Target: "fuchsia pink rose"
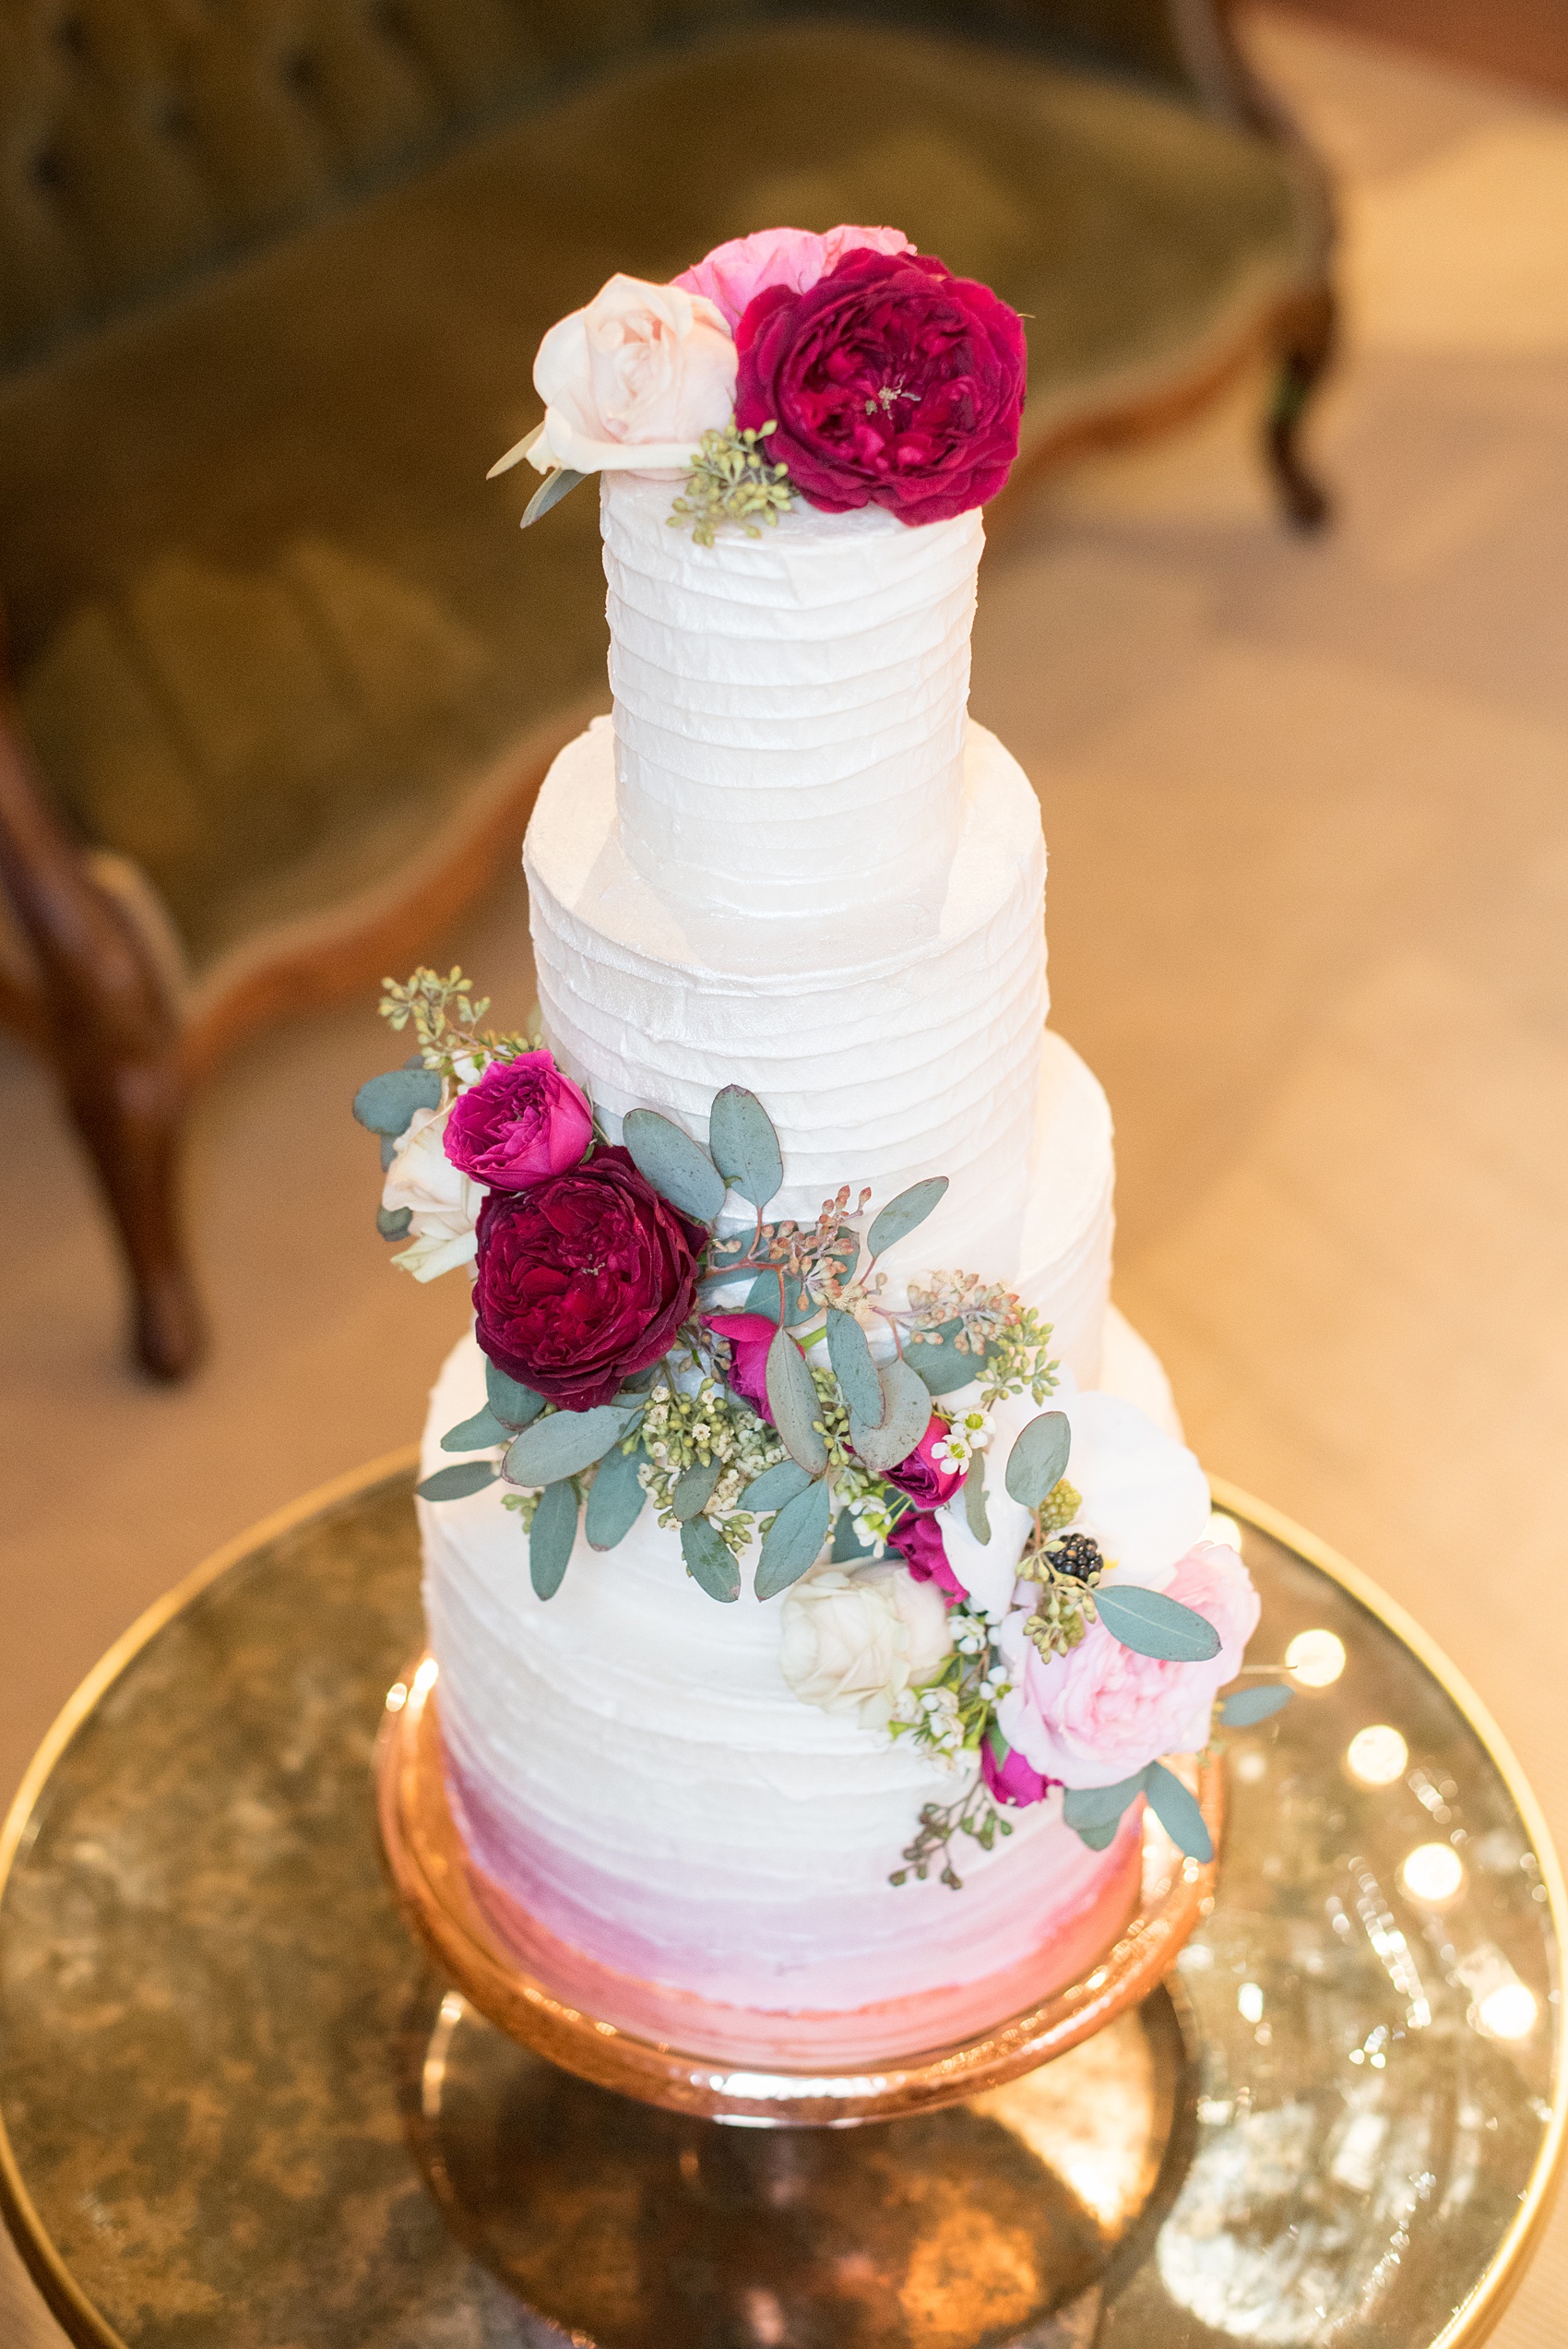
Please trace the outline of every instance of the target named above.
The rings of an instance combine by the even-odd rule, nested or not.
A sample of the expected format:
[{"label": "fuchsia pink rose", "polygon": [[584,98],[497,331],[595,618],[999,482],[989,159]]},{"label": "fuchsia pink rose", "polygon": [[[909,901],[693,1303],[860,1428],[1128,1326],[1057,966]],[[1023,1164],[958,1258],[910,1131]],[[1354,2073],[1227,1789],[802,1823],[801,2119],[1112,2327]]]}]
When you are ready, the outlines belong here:
[{"label": "fuchsia pink rose", "polygon": [[1207,1744],[1215,1691],[1237,1674],[1260,1613],[1259,1599],[1240,1556],[1229,1547],[1202,1542],[1178,1561],[1165,1594],[1204,1616],[1220,1635],[1220,1651],[1207,1663],[1173,1663],[1140,1655],[1124,1646],[1098,1620],[1068,1653],[1043,1659],[1022,1631],[1028,1609],[1017,1608],[1004,1626],[1000,1642],[1016,1684],[997,1709],[1001,1733],[1037,1770],[1074,1789],[1115,1784],[1165,1754],[1198,1751]]},{"label": "fuchsia pink rose", "polygon": [[788,227],[766,230],[722,244],[671,281],[673,285],[713,303],[732,332],[743,313],[758,292],[776,285],[799,292],[813,287],[849,252],[863,249],[884,254],[900,254],[913,249],[902,232],[885,227],[860,227],[842,224],[823,234]]},{"label": "fuchsia pink rose", "polygon": [[968,1595],[948,1560],[942,1532],[932,1514],[915,1508],[900,1519],[888,1538],[888,1545],[900,1553],[914,1580],[935,1583],[950,1603],[961,1601]]},{"label": "fuchsia pink rose", "polygon": [[581,1162],[592,1135],[592,1112],[584,1092],[560,1071],[548,1051],[539,1050],[492,1063],[476,1083],[458,1094],[451,1108],[445,1131],[445,1151],[451,1163],[471,1178],[498,1189],[517,1189],[566,1170]]},{"label": "fuchsia pink rose", "polygon": [[483,1353],[507,1374],[564,1407],[583,1411],[610,1401],[626,1378],[660,1359],[693,1307],[706,1230],[683,1216],[652,1189],[624,1147],[602,1148],[584,1164],[516,1190],[492,1190],[480,1209],[474,1296],[477,1341]]},{"label": "fuchsia pink rose", "polygon": [[941,1466],[932,1457],[933,1448],[948,1435],[948,1423],[933,1413],[919,1446],[896,1467],[885,1473],[886,1481],[908,1496],[918,1510],[928,1511],[939,1508],[957,1491],[963,1480],[963,1472]]},{"label": "fuchsia pink rose", "polygon": [[980,1739],[980,1758],[982,1781],[995,1800],[1013,1806],[1028,1806],[1043,1799],[1054,1783],[1036,1770],[1017,1749],[1004,1746],[1004,1757],[999,1759],[991,1735]]},{"label": "fuchsia pink rose", "polygon": [[1027,374],[1022,321],[988,287],[955,276],[934,256],[857,251],[802,293],[778,282],[760,290],[739,320],[735,422],[742,430],[777,422],[768,457],[788,466],[792,485],[814,506],[836,514],[875,502],[912,524],[945,519],[979,506],[1000,489],[1016,457]]},{"label": "fuchsia pink rose", "polygon": [[765,1315],[747,1313],[703,1316],[703,1327],[731,1342],[731,1359],[728,1383],[770,1425],[773,1419],[766,1389],[766,1359],[776,1330],[776,1324]]}]

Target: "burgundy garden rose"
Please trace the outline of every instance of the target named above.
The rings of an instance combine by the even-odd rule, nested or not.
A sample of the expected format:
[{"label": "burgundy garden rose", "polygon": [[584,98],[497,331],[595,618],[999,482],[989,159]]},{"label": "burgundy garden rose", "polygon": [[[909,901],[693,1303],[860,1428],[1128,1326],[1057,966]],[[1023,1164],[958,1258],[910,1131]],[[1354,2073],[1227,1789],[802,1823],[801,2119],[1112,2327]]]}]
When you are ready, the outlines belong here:
[{"label": "burgundy garden rose", "polygon": [[582,1091],[560,1071],[549,1052],[540,1049],[491,1064],[476,1083],[457,1095],[445,1125],[445,1148],[448,1160],[469,1176],[499,1189],[518,1189],[564,1172],[581,1162],[592,1133],[592,1111]]},{"label": "burgundy garden rose", "polygon": [[516,1191],[492,1190],[480,1210],[474,1299],[478,1344],[498,1367],[550,1400],[577,1411],[609,1401],[627,1377],[659,1359],[694,1306],[700,1253],[708,1234],[663,1200],[638,1171],[626,1150],[603,1148],[588,1163]]},{"label": "burgundy garden rose", "polygon": [[[995,1800],[1021,1808],[1040,1801],[1055,1783],[1034,1769],[1022,1753],[988,1735],[980,1742],[982,1781]],[[1000,1758],[995,1745],[1001,1744]]]},{"label": "burgundy garden rose", "polygon": [[766,1387],[766,1358],[776,1332],[776,1324],[765,1315],[749,1313],[704,1316],[704,1327],[730,1341],[731,1355],[729,1383],[769,1425],[774,1421]]},{"label": "burgundy garden rose", "polygon": [[948,1560],[941,1528],[932,1515],[915,1509],[900,1518],[888,1538],[889,1546],[900,1553],[913,1580],[936,1584],[949,1603],[960,1602],[968,1595]]},{"label": "burgundy garden rose", "polygon": [[856,250],[803,292],[780,283],[766,287],[746,307],[736,331],[739,358],[734,419],[741,429],[778,424],[766,446],[771,461],[787,463],[793,486],[814,507],[835,513],[878,503],[913,525],[945,519],[979,506],[1000,489],[1016,457],[1027,376],[1022,321],[987,286],[954,276],[935,256]]},{"label": "burgundy garden rose", "polygon": [[911,1500],[919,1511],[934,1510],[950,1499],[963,1483],[963,1471],[944,1467],[932,1458],[933,1448],[949,1434],[948,1423],[934,1412],[918,1447],[893,1469],[885,1472],[885,1479]]}]

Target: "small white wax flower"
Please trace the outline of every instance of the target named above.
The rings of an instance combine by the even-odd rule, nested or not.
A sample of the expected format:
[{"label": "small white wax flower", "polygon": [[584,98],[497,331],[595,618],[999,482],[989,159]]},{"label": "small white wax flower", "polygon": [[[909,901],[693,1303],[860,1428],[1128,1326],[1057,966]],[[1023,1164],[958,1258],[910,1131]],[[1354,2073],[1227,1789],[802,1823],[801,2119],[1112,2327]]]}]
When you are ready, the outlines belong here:
[{"label": "small white wax flower", "polygon": [[950,1649],[946,1609],[936,1585],[917,1583],[902,1565],[887,1562],[849,1570],[825,1564],[814,1567],[785,1595],[778,1661],[783,1677],[796,1698],[829,1712],[854,1714],[864,1726],[885,1729],[911,1682],[926,1678]]}]

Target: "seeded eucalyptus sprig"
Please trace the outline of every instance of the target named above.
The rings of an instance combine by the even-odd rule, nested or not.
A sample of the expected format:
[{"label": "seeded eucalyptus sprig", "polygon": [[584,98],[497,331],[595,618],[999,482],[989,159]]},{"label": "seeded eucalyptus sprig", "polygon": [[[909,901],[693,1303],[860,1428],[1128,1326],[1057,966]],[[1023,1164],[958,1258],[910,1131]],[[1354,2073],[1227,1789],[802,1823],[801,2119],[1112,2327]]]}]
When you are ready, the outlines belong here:
[{"label": "seeded eucalyptus sprig", "polygon": [[1014,1827],[1000,1813],[982,1780],[977,1780],[965,1795],[945,1806],[929,1803],[921,1807],[920,1830],[902,1854],[906,1865],[888,1878],[894,1886],[902,1885],[912,1872],[917,1880],[926,1881],[933,1866],[941,1859],[940,1881],[953,1890],[962,1890],[962,1880],[954,1868],[950,1849],[955,1836],[961,1833],[970,1838],[984,1851],[991,1851],[998,1835],[1011,1835]]},{"label": "seeded eucalyptus sprig", "polygon": [[696,544],[711,548],[720,527],[727,521],[740,525],[750,539],[761,538],[759,522],[776,528],[779,514],[789,510],[796,498],[784,464],[769,462],[763,444],[778,430],[772,419],[758,428],[738,429],[733,419],[722,428],[705,432],[698,451],[669,518],[669,526],[679,530],[690,525]]},{"label": "seeded eucalyptus sprig", "polygon": [[445,978],[422,965],[405,984],[384,978],[379,1011],[395,1031],[402,1032],[411,1021],[423,1065],[454,1088],[469,1082],[494,1059],[509,1060],[539,1045],[537,1036],[513,1032],[501,1033],[481,1030],[478,1025],[490,1007],[490,997],[479,996],[458,965]]}]

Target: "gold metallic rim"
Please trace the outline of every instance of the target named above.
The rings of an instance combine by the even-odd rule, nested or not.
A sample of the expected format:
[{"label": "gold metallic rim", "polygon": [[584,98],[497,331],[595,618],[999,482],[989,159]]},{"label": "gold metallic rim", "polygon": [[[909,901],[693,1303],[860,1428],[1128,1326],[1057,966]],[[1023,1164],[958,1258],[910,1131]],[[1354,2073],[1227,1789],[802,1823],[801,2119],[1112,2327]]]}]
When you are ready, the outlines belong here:
[{"label": "gold metallic rim", "polygon": [[[956,2103],[1037,2069],[1097,2033],[1155,1989],[1213,1902],[1217,1866],[1183,1859],[1151,1817],[1146,1822],[1142,1881],[1134,1914],[1087,1972],[1046,1998],[998,2019],[989,2029],[909,2055],[798,2064],[709,2054],[620,2027],[568,2002],[500,1948],[473,1899],[460,1834],[447,1803],[439,1737],[431,1708],[434,1663],[422,1659],[394,1686],[376,1747],[377,1810],[383,1850],[396,1895],[412,1929],[460,1992],[496,2027],[564,2068],[607,2089],[701,2117],[809,2125],[894,2118]],[[1195,1790],[1217,1848],[1223,1826],[1223,1769],[1213,1753],[1196,1759]]]},{"label": "gold metallic rim", "polygon": [[[1213,1504],[1301,1556],[1348,1592],[1408,1647],[1442,1687],[1489,1753],[1529,1834],[1541,1872],[1558,1951],[1568,1950],[1568,1892],[1547,1820],[1513,1749],[1485,1704],[1431,1635],[1372,1580],[1316,1536],[1285,1515],[1222,1479],[1208,1478]],[[1560,2021],[1553,2070],[1550,2120],[1519,2209],[1475,2292],[1433,2340],[1430,2349],[1473,2349],[1493,2330],[1522,2276],[1529,2251],[1546,2224],[1560,2180],[1564,2138],[1568,2128],[1568,2069]]]},{"label": "gold metallic rim", "polygon": [[[418,1468],[419,1446],[402,1447],[321,1485],[264,1519],[218,1549],[136,1618],[79,1684],[53,1721],[30,1763],[0,1830],[0,1904],[18,1855],[30,1841],[31,1819],[46,1782],[77,1731],[143,1648],[206,1589],[256,1549],[291,1532],[303,1523]],[[128,2349],[128,2344],[88,2300],[49,2236],[26,2188],[0,2113],[0,2212],[25,2265],[52,2313],[79,2349]]]},{"label": "gold metallic rim", "polygon": [[[312,1518],[415,1470],[420,1449],[409,1445],[316,1488],[223,1546],[145,1612],[110,1649],[67,1701],[38,1748],[0,1830],[0,1902],[18,1851],[26,1844],[34,1807],[53,1766],[86,1717],[143,1647],[203,1590],[265,1542],[280,1537]],[[1512,1749],[1479,1697],[1429,1635],[1366,1575],[1295,1521],[1224,1480],[1210,1478],[1215,1505],[1297,1553],[1350,1593],[1410,1648],[1486,1746],[1530,1834],[1549,1895],[1549,1910],[1560,1950],[1568,1943],[1568,1898],[1550,1830]],[[1429,2349],[1475,2349],[1500,2318],[1549,2212],[1568,2127],[1568,2080],[1560,2048],[1553,2081],[1551,2119],[1520,2209],[1470,2300],[1455,2314]],[[65,2266],[31,2203],[0,2115],[0,2211],[44,2300],[78,2349],[128,2349],[122,2336],[93,2308]]]}]

